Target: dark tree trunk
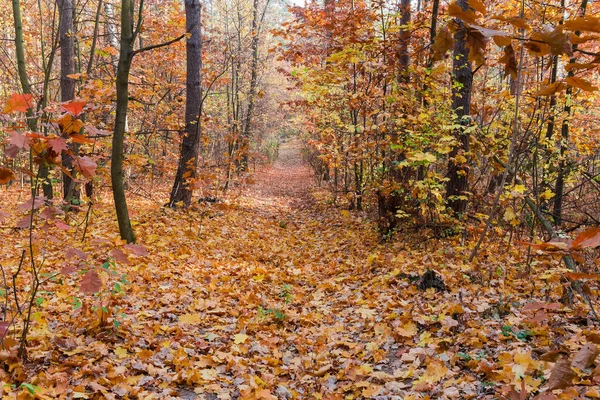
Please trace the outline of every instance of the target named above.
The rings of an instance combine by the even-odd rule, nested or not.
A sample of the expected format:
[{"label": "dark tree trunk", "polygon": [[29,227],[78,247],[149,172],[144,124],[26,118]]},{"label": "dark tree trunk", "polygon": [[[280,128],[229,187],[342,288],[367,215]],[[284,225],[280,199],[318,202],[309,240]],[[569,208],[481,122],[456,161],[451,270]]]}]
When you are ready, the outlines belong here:
[{"label": "dark tree trunk", "polygon": [[[457,214],[466,212],[467,203],[466,194],[468,187],[468,167],[465,162],[457,161],[458,156],[466,157],[469,147],[469,136],[464,130],[470,123],[470,104],[473,76],[466,39],[466,32],[464,24],[460,20],[456,20],[458,29],[454,36],[453,71],[452,109],[456,115],[458,124],[462,126],[455,133],[458,142],[451,152],[448,166],[446,190],[446,199],[450,208]],[[458,3],[465,12],[468,8],[468,0],[458,0]]]},{"label": "dark tree trunk", "polygon": [[[75,66],[73,26],[73,19],[74,11],[73,0],[58,0],[58,5],[60,16],[60,27],[59,34],[60,38],[61,60],[61,74],[60,79],[61,101],[66,102],[73,100],[75,97],[75,80],[67,76],[75,73]],[[63,165],[69,170],[69,174],[63,172],[63,199],[69,203],[76,199],[80,198],[79,191],[76,186],[76,181],[70,177],[75,176],[75,171],[73,167],[73,155],[69,152],[63,152]],[[77,152],[77,146],[73,145],[73,152]]]},{"label": "dark tree trunk", "polygon": [[177,171],[169,202],[170,208],[182,203],[187,208],[191,203],[194,177],[195,179],[199,152],[199,138],[201,130],[202,84],[202,43],[201,20],[201,5],[199,0],[185,0],[186,20],[186,30],[192,35],[187,39],[186,50],[187,63],[186,86],[185,136],[183,137],[179,162]]},{"label": "dark tree trunk", "polygon": [[129,216],[125,193],[123,169],[125,128],[127,117],[129,92],[128,80],[133,54],[133,45],[135,38],[133,27],[133,0],[122,0],[121,19],[121,39],[116,81],[116,94],[117,94],[115,123],[112,144],[111,178],[114,201],[121,238],[130,243],[136,241]]}]

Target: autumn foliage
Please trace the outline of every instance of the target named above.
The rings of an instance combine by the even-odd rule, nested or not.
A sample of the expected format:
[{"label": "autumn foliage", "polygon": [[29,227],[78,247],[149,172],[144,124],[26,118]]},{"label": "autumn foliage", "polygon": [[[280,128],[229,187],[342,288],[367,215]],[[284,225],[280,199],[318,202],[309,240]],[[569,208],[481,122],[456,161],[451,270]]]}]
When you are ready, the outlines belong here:
[{"label": "autumn foliage", "polygon": [[17,0],[0,3],[1,65],[0,97],[0,397],[31,398],[384,399],[563,399],[600,397],[599,262],[600,233],[599,124],[600,8],[593,2],[396,1],[336,0],[296,2],[288,6],[274,0],[236,0],[214,1]]}]

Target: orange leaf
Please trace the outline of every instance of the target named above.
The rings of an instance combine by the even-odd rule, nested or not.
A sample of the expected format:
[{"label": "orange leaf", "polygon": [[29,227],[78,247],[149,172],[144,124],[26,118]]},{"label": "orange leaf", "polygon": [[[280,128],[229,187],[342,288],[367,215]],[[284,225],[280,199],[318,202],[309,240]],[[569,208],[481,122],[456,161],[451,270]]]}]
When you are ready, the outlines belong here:
[{"label": "orange leaf", "polygon": [[600,227],[596,227],[587,230],[579,234],[573,241],[572,248],[578,249],[583,248],[592,248],[596,247],[600,245]]},{"label": "orange leaf", "polygon": [[470,24],[475,24],[477,17],[475,13],[472,10],[468,9],[466,11],[462,9],[462,7],[456,3],[454,3],[448,6],[448,16],[455,17],[461,20]]},{"label": "orange leaf", "polygon": [[80,114],[87,103],[85,102],[79,102],[71,101],[71,102],[64,104],[60,105],[64,110],[77,117]]},{"label": "orange leaf", "polygon": [[582,17],[578,17],[571,20],[565,21],[564,25],[566,29],[576,31],[580,31],[593,32],[600,33],[600,18],[596,17],[588,16],[584,16]]},{"label": "orange leaf", "polygon": [[534,95],[534,96],[538,97],[539,96],[547,96],[552,95],[556,93],[565,89],[567,85],[563,82],[555,82],[543,88]]},{"label": "orange leaf", "polygon": [[27,110],[33,107],[33,98],[31,94],[12,94],[11,99],[7,100],[6,105],[4,111],[6,114],[14,112],[27,112]]}]

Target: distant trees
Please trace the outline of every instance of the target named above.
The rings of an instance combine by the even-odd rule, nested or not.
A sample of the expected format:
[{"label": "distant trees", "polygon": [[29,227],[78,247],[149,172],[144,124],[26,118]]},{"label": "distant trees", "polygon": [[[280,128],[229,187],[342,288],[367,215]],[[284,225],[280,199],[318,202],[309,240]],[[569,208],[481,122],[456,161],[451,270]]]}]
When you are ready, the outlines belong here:
[{"label": "distant trees", "polygon": [[[335,203],[342,193],[350,208],[378,203],[382,235],[393,232],[403,220],[438,226],[455,223],[449,217],[463,218],[490,211],[495,222],[517,227],[542,216],[528,207],[519,213],[515,203],[521,195],[534,196],[534,206],[551,211],[547,216],[556,226],[567,220],[574,226],[599,223],[592,213],[600,207],[588,178],[599,174],[592,160],[597,158],[600,142],[584,134],[593,124],[582,107],[598,106],[596,97],[586,95],[597,90],[597,51],[600,45],[597,39],[581,40],[586,32],[596,32],[599,26],[597,19],[583,16],[588,2],[576,7],[568,3],[559,11],[550,4],[530,9],[504,8],[476,0],[459,0],[446,6],[437,1],[416,3],[418,13],[410,13],[411,2],[377,2],[336,0],[292,9],[296,19],[280,31],[281,38],[290,43],[281,47],[281,56],[291,64],[290,77],[304,95],[293,104],[308,119],[305,140],[333,177],[331,186]],[[501,190],[502,219],[489,210],[488,192]],[[516,83],[519,62],[516,57],[524,46],[520,83]],[[504,187],[498,188],[499,178],[506,167],[510,170]],[[552,134],[555,120],[562,122],[560,135]],[[507,157],[514,137],[514,155]],[[588,200],[573,195],[574,188]],[[313,162],[321,174],[324,167]],[[516,109],[517,94],[521,101]]]}]

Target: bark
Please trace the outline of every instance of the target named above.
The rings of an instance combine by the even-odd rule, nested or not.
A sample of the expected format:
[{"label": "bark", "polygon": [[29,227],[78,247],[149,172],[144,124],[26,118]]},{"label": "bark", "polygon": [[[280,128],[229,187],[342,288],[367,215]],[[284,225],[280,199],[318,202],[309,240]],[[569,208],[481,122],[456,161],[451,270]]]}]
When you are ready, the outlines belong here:
[{"label": "bark", "polygon": [[[66,102],[75,99],[75,80],[67,76],[75,73],[75,64],[73,28],[73,21],[74,9],[73,0],[58,0],[58,5],[60,16],[60,27],[59,31],[61,55],[61,74],[60,79],[61,101]],[[68,169],[70,174],[63,173],[63,199],[68,203],[80,198],[79,191],[76,187],[76,181],[70,177],[75,175],[75,171],[73,167],[73,155],[68,152],[63,152],[63,166]],[[73,151],[77,152],[77,146],[73,145]]]},{"label": "bark", "polygon": [[136,241],[129,216],[125,193],[123,168],[125,131],[128,107],[129,89],[128,80],[133,54],[133,45],[135,38],[133,27],[133,0],[122,0],[121,19],[121,37],[119,58],[117,67],[116,88],[117,99],[116,104],[116,115],[112,145],[111,178],[114,201],[121,238],[130,243]]},{"label": "bark", "polygon": [[186,29],[191,35],[186,44],[187,70],[186,77],[186,88],[185,135],[183,139],[178,167],[169,202],[170,208],[181,202],[187,208],[191,203],[193,188],[191,184],[196,176],[196,171],[199,152],[199,138],[201,130],[202,82],[202,44],[201,15],[202,7],[199,0],[185,0],[186,22]]},{"label": "bark", "polygon": [[[566,92],[566,101],[563,114],[567,117],[562,121],[561,130],[560,153],[560,159],[558,169],[558,174],[554,192],[555,194],[553,209],[554,222],[556,226],[562,225],[562,213],[565,190],[565,182],[568,171],[566,160],[568,147],[569,135],[569,121],[572,111],[571,100],[573,93],[573,87],[568,85]],[[578,16],[584,16],[587,8],[588,0],[583,0],[578,10]],[[574,76],[574,70],[570,70],[566,76],[570,78]],[[571,46],[574,53],[577,48],[577,44]],[[576,58],[571,58],[569,63],[576,63]],[[575,35],[580,36],[582,32],[576,31]]]},{"label": "bark", "polygon": [[[466,32],[464,24],[457,19],[458,29],[454,36],[453,69],[453,77],[454,83],[452,93],[452,108],[456,116],[458,124],[462,126],[455,133],[458,143],[450,153],[447,176],[449,180],[446,185],[446,199],[450,208],[457,214],[465,212],[467,205],[466,192],[468,188],[468,166],[461,162],[456,161],[457,156],[465,155],[469,150],[469,136],[464,129],[470,125],[470,103],[473,78],[473,74],[468,56],[469,52],[466,41]],[[468,0],[459,0],[458,3],[464,11],[468,9]]]},{"label": "bark", "polygon": [[242,153],[241,170],[245,170],[248,168],[249,152],[249,147],[251,136],[251,132],[252,118],[254,113],[255,101],[257,93],[258,61],[259,61],[258,52],[259,39],[258,0],[253,0],[252,36],[251,47],[252,54],[250,90],[249,95],[246,115],[241,139],[242,143],[241,147]]},{"label": "bark", "polygon": [[410,33],[407,27],[411,20],[411,0],[401,0],[400,13],[401,17],[400,24],[401,28],[398,46],[398,56],[399,68],[397,77],[399,83],[408,83],[410,79],[408,68],[410,63],[409,52]]},{"label": "bark", "polygon": [[[13,17],[15,33],[15,53],[17,61],[17,68],[23,94],[32,94],[29,78],[27,73],[25,57],[25,50],[23,36],[23,30],[21,13],[20,0],[12,0]],[[44,196],[49,200],[53,198],[53,193],[52,186],[49,180],[49,173],[47,164],[43,163],[40,166],[39,178],[42,182],[42,188]],[[34,133],[37,129],[37,119],[33,114],[33,112],[30,108],[27,112],[27,122],[29,129]],[[37,188],[32,187],[32,195],[37,196]],[[33,154],[30,154],[30,160],[33,160]],[[31,167],[33,167],[33,162],[30,161]]]}]

